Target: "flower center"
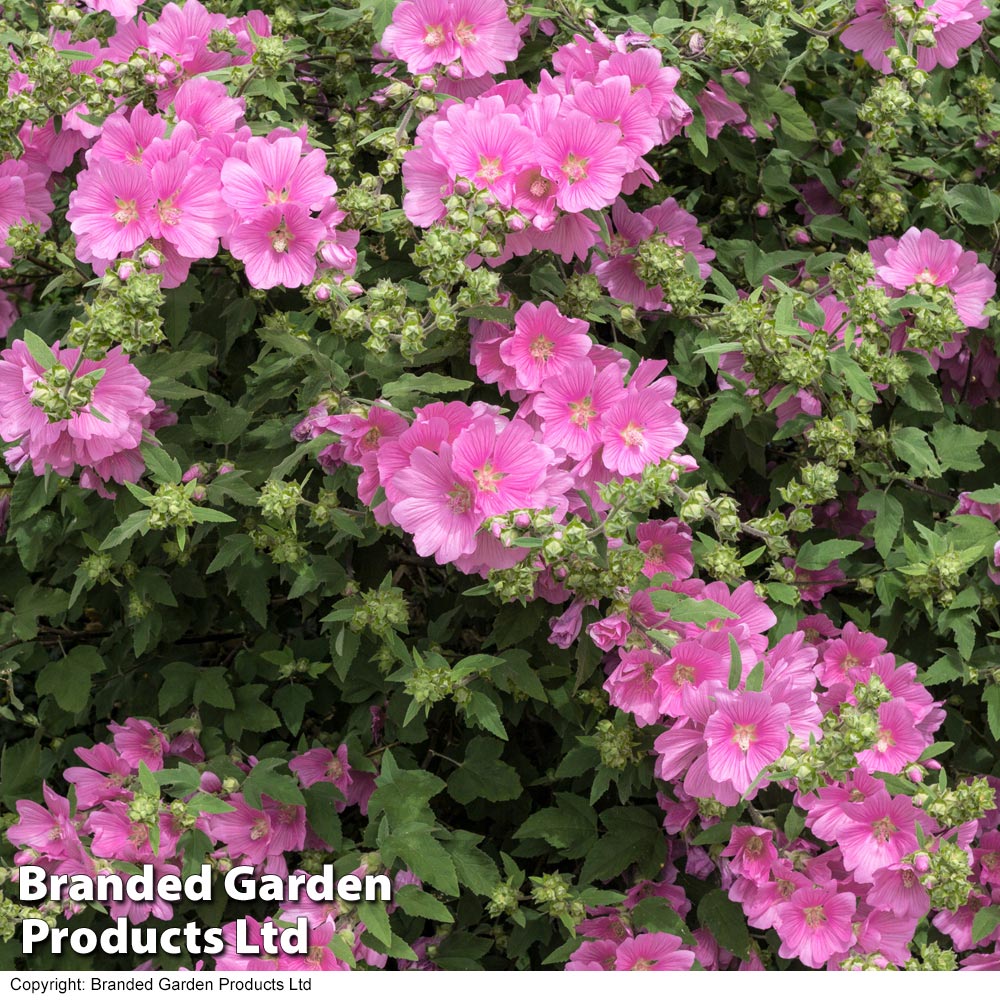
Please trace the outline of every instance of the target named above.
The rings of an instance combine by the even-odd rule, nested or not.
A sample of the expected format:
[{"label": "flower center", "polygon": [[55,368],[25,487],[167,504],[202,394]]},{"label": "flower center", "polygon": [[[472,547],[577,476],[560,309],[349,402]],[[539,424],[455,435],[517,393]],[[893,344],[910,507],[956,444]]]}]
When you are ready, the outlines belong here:
[{"label": "flower center", "polygon": [[372,427],[361,437],[361,442],[366,449],[373,450],[378,446],[382,433],[379,427]]},{"label": "flower center", "polygon": [[463,19],[454,29],[455,38],[461,46],[466,47],[473,45],[477,42],[477,37],[474,25],[473,25]]},{"label": "flower center", "polygon": [[655,965],[655,961],[651,959],[643,958],[636,961],[636,962],[630,971],[652,971]]},{"label": "flower center", "polygon": [[533,359],[541,363],[546,362],[552,355],[554,346],[554,342],[543,335],[539,335],[531,344],[529,348],[529,352]]},{"label": "flower center", "polygon": [[843,659],[843,668],[846,670],[854,669],[860,665],[859,659],[850,653]]},{"label": "flower center", "polygon": [[903,869],[901,872],[901,879],[905,888],[911,888],[916,881],[913,872],[907,869]]},{"label": "flower center", "polygon": [[503,169],[501,163],[501,158],[498,156],[491,158],[481,154],[480,157],[480,168],[476,175],[488,183],[492,183],[498,180],[503,174]]},{"label": "flower center", "polygon": [[889,747],[895,745],[895,740],[893,739],[891,731],[885,728],[881,728],[878,733],[878,738],[875,744],[875,748],[881,753],[885,753]]},{"label": "flower center", "polygon": [[114,220],[122,225],[127,225],[138,220],[139,214],[135,200],[116,199],[117,210],[113,215]]},{"label": "flower center", "polygon": [[344,770],[343,766],[338,757],[334,757],[329,763],[326,768],[326,774],[335,779],[342,777]]},{"label": "flower center", "polygon": [[585,429],[589,427],[590,421],[596,417],[597,413],[596,409],[592,406],[592,400],[590,396],[586,396],[581,400],[569,404],[570,420],[574,425]]},{"label": "flower center", "polygon": [[877,839],[886,844],[890,839],[892,834],[899,830],[888,816],[886,816],[874,822],[872,828],[874,834]]},{"label": "flower center", "polygon": [[747,855],[754,858],[759,857],[763,848],[763,841],[761,837],[754,835],[748,840],[744,850]]},{"label": "flower center", "polygon": [[470,490],[464,485],[459,483],[455,483],[447,495],[448,499],[448,506],[452,513],[460,515],[468,512],[472,506],[472,495]]},{"label": "flower center", "polygon": [[321,965],[324,957],[324,953],[326,950],[325,946],[315,946],[310,948],[308,954],[308,960],[310,964]]},{"label": "flower center", "polygon": [[491,462],[487,462],[479,469],[475,470],[473,474],[477,486],[480,491],[487,492],[496,493],[498,484],[505,476],[505,474],[494,469]]},{"label": "flower center", "polygon": [[1000,853],[994,852],[985,853],[981,858],[981,863],[984,868],[991,872],[1000,867]]},{"label": "flower center", "polygon": [[644,443],[644,439],[643,428],[631,421],[618,433],[627,447],[641,447]]},{"label": "flower center", "polygon": [[551,190],[551,182],[546,178],[539,176],[533,180],[529,186],[529,191],[533,198],[541,199],[548,196]]},{"label": "flower center", "polygon": [[679,663],[674,667],[673,679],[676,684],[681,685],[693,683],[694,679],[694,669],[690,664]]},{"label": "flower center", "polygon": [[157,209],[159,218],[164,225],[170,226],[174,226],[178,224],[181,218],[182,214],[181,210],[174,204],[174,198],[172,195],[171,198],[158,202]]},{"label": "flower center", "polygon": [[436,48],[441,46],[446,40],[444,28],[441,23],[436,25],[425,25],[425,29],[424,44],[431,48]]},{"label": "flower center", "polygon": [[733,726],[732,742],[736,744],[742,752],[747,753],[751,744],[756,738],[756,725],[752,724],[737,724]]},{"label": "flower center", "polygon": [[563,172],[571,184],[584,180],[587,176],[586,168],[590,158],[584,157],[580,157],[573,153],[568,153],[561,167]]},{"label": "flower center", "polygon": [[269,832],[269,823],[266,817],[261,817],[255,821],[251,827],[249,836],[251,840],[256,841],[265,837]]},{"label": "flower center", "polygon": [[293,235],[289,233],[287,227],[283,221],[276,229],[269,234],[270,242],[275,252],[280,253],[286,253],[294,239]]},{"label": "flower center", "polygon": [[807,926],[814,929],[819,927],[826,922],[826,916],[822,906],[813,906],[804,908],[804,918]]}]

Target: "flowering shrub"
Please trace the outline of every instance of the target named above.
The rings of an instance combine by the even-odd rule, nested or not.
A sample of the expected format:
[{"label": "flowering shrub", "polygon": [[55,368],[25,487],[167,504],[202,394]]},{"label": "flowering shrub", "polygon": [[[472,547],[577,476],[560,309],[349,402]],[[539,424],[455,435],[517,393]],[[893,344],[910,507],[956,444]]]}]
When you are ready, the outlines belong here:
[{"label": "flowering shrub", "polygon": [[[1000,398],[995,269],[1000,256],[1000,76],[995,15],[979,0],[837,2],[803,10],[780,0],[706,4],[487,0],[293,0],[264,12],[245,0],[63,0],[49,5],[3,4],[5,102],[0,109],[0,424],[2,816],[5,837],[0,937],[4,968],[515,969],[1000,969],[1000,668],[993,650],[1000,631]],[[59,875],[210,870],[218,884],[236,865],[285,880],[323,870],[392,878],[391,902],[135,901],[19,900],[19,865]],[[138,929],[128,956],[21,953],[24,920],[99,931],[121,917]],[[303,917],[309,926],[307,954],[239,954],[237,927],[254,942]],[[190,938],[173,954],[144,941],[189,923],[222,930],[224,949],[203,958]]]}]

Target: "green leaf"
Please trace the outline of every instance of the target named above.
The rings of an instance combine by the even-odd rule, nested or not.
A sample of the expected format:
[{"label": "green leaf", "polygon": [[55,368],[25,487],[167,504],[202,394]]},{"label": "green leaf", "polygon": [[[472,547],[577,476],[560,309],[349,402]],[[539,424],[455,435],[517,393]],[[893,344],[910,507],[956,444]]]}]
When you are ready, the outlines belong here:
[{"label": "green leaf", "polygon": [[935,742],[924,750],[917,759],[917,763],[934,758],[944,753],[955,746],[953,742],[942,741],[944,742]]},{"label": "green leaf", "polygon": [[444,394],[462,391],[471,387],[473,383],[468,381],[434,373],[425,373],[418,376],[411,373],[406,373],[399,378],[384,385],[381,391],[382,399],[397,399],[401,397],[414,395],[418,393],[436,397]]},{"label": "green leaf", "polygon": [[978,910],[973,921],[971,938],[973,946],[989,935],[1000,925],[1000,906],[992,906]]},{"label": "green leaf", "polygon": [[945,201],[955,209],[964,220],[974,225],[990,225],[1000,219],[1000,197],[993,193],[987,185],[965,183],[955,185],[946,191]]},{"label": "green leaf", "polygon": [[63,659],[47,664],[39,674],[36,684],[38,695],[52,695],[61,709],[72,714],[83,711],[89,703],[93,675],[104,671],[106,667],[104,660],[93,646],[82,645],[73,647]]},{"label": "green leaf", "polygon": [[33,359],[43,368],[48,370],[58,363],[57,359],[50,346],[32,331],[26,330],[23,335],[24,343]]},{"label": "green leaf", "polygon": [[343,795],[332,783],[320,781],[302,790],[306,805],[306,815],[309,825],[315,834],[335,851],[339,851],[343,841],[340,817],[337,811],[337,803],[343,801]]},{"label": "green leaf", "polygon": [[448,781],[448,791],[456,801],[464,805],[478,798],[491,802],[509,801],[521,795],[522,787],[517,771],[499,759],[504,749],[504,744],[498,740],[487,737],[475,737],[468,745],[462,765],[453,772]]},{"label": "green leaf", "polygon": [[379,941],[388,946],[392,939],[392,933],[385,902],[373,902],[359,901],[356,906],[358,916],[365,925],[368,931]]},{"label": "green leaf", "polygon": [[422,917],[441,923],[454,923],[454,917],[445,905],[434,896],[421,890],[411,883],[402,886],[395,892],[393,901],[408,915],[416,917]]},{"label": "green leaf", "polygon": [[752,407],[750,401],[743,392],[736,390],[725,392],[718,396],[711,405],[702,429],[702,434],[707,435],[728,423],[733,417],[740,416],[739,426],[746,426],[747,421],[752,414]]},{"label": "green leaf", "polygon": [[742,907],[728,899],[726,892],[720,889],[713,889],[703,896],[698,905],[697,912],[699,924],[711,932],[720,946],[740,958],[746,958],[749,952],[750,938]]},{"label": "green leaf", "polygon": [[748,675],[746,683],[746,691],[757,692],[762,690],[764,675],[764,664],[762,660],[754,666]]},{"label": "green leaf", "polygon": [[143,793],[156,799],[159,799],[160,793],[160,786],[157,780],[145,762],[140,761],[138,771],[139,782]]},{"label": "green leaf", "polygon": [[992,735],[995,740],[1000,741],[1000,687],[993,685],[986,688],[983,695],[983,700],[987,707],[987,714],[988,724]]},{"label": "green leaf", "polygon": [[940,475],[941,470],[937,460],[927,440],[927,432],[915,427],[909,426],[895,430],[891,440],[892,446],[897,456],[907,463],[912,474],[918,477],[928,475],[935,476]]},{"label": "green leaf", "polygon": [[742,679],[742,656],[740,648],[735,636],[730,633],[728,640],[730,655],[730,666],[728,678],[728,689],[733,690],[737,689]]},{"label": "green leaf", "polygon": [[568,859],[577,859],[585,856],[597,838],[597,814],[585,798],[568,792],[561,792],[556,795],[558,805],[541,809],[526,820],[513,835],[518,839],[540,839],[557,849]]},{"label": "green leaf", "polygon": [[639,863],[642,871],[652,874],[662,865],[666,848],[660,823],[646,810],[636,807],[614,807],[601,813],[601,821],[608,831],[587,853],[579,879],[580,884],[609,879],[619,874],[632,864]]},{"label": "green leaf", "polygon": [[942,469],[953,469],[959,471],[976,471],[984,466],[978,452],[987,439],[986,433],[971,428],[942,421],[935,425],[931,438]]},{"label": "green leaf", "polygon": [[686,943],[691,944],[696,940],[683,920],[666,899],[659,897],[649,897],[640,901],[630,912],[632,927],[641,928],[649,932],[665,932],[680,936]]},{"label": "green leaf", "polygon": [[768,110],[777,115],[782,128],[789,138],[802,141],[810,141],[816,138],[816,130],[812,119],[801,106],[794,96],[774,85],[767,85],[761,90]]},{"label": "green leaf", "polygon": [[796,566],[806,570],[823,570],[835,561],[850,555],[862,547],[863,542],[835,539],[817,544],[810,541],[804,542],[795,557]]},{"label": "green leaf", "polygon": [[285,724],[293,735],[297,735],[301,727],[306,705],[312,700],[313,696],[309,688],[301,684],[287,684],[279,689],[274,695],[273,702],[280,712]]},{"label": "green leaf", "polygon": [[291,805],[300,805],[305,806],[306,802],[296,778],[290,775],[276,773],[277,768],[286,766],[286,762],[278,758],[266,758],[255,765],[241,787],[241,791],[247,803],[254,808],[261,809],[261,796],[265,795],[278,802]]},{"label": "green leaf", "polygon": [[181,480],[182,471],[178,462],[161,447],[143,443],[140,450],[148,472],[152,475],[155,480],[160,483],[177,483]]},{"label": "green leaf", "polygon": [[877,552],[884,559],[889,555],[901,528],[903,519],[903,505],[890,492],[873,492],[865,495],[858,503],[858,509],[875,512],[873,535]]}]

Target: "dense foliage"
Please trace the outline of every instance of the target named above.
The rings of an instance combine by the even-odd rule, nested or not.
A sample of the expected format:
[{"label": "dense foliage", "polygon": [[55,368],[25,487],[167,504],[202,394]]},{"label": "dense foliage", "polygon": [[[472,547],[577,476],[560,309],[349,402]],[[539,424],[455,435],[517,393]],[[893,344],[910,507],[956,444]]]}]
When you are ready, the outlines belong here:
[{"label": "dense foliage", "polygon": [[[139,927],[218,926],[309,917],[310,954],[251,960],[227,950],[205,968],[1000,968],[1000,658],[1000,481],[1000,387],[994,274],[1000,255],[1000,20],[979,0],[677,2],[542,0],[530,8],[500,0],[295,0],[257,11],[249,0],[71,0],[48,4],[3,3],[0,126],[0,429],[7,471],[0,474],[0,715],[5,882],[0,908],[3,968],[193,968],[192,954],[20,956],[23,919],[99,929],[123,914]],[[282,876],[335,862],[337,872],[391,873],[394,902],[322,907],[233,902],[30,906],[17,901],[17,865],[36,861],[52,873],[193,872],[208,860],[219,876],[237,863]]]}]

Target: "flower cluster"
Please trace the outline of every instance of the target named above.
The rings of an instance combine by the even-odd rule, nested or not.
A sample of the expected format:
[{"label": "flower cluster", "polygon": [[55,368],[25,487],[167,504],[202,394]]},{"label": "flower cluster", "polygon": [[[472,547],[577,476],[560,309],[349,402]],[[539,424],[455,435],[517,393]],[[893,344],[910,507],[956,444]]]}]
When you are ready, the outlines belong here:
[{"label": "flower cluster", "polygon": [[494,321],[476,322],[471,355],[482,380],[495,384],[520,404],[511,419],[487,404],[437,403],[417,409],[412,424],[378,401],[365,412],[330,415],[320,406],[295,429],[300,440],[332,430],[341,440],[320,453],[319,460],[329,470],[339,460],[360,467],[359,498],[370,504],[381,486],[386,498],[374,511],[381,524],[396,524],[412,536],[418,552],[471,573],[516,565],[527,553],[502,543],[499,530],[485,530],[492,518],[512,512],[550,511],[557,524],[569,513],[605,506],[599,487],[621,477],[637,477],[644,469],[669,459],[693,468],[691,460],[675,455],[687,432],[673,403],[676,380],[660,376],[664,363],[641,362],[625,383],[629,365],[619,352],[593,343],[586,322],[564,316],[553,303],[526,303],[517,310],[512,328]]},{"label": "flower cluster", "polygon": [[[92,877],[121,870],[120,866],[152,864],[157,876],[180,874],[185,865],[208,864],[220,874],[237,865],[253,866],[255,873],[288,877],[290,860],[297,856],[309,866],[324,858],[332,861],[331,848],[311,828],[303,805],[285,803],[258,792],[255,806],[238,787],[253,774],[257,759],[229,761],[237,776],[220,777],[213,769],[193,729],[171,737],[145,720],[130,718],[124,724],[108,723],[112,741],[75,750],[83,765],[67,768],[62,777],[75,791],[75,805],[45,784],[43,805],[27,800],[17,802],[17,820],[5,833],[17,849],[14,865],[37,864],[49,873]],[[335,931],[352,942],[357,959],[383,966],[386,959],[359,942],[365,926],[339,902],[323,903],[306,900],[285,906],[283,919],[309,918],[311,949],[322,945],[322,955],[284,955],[258,961],[225,952],[216,961],[219,970],[344,968],[348,966],[325,947]],[[375,785],[373,774],[350,766],[346,744],[333,750],[318,746],[289,760],[297,790],[328,785],[330,804],[338,812],[356,808],[364,816]],[[109,916],[140,924],[151,918],[170,921],[174,907],[166,900],[137,901],[128,898],[108,903]],[[40,915],[74,917],[82,907],[68,898],[41,903]],[[231,944],[232,924],[223,935]],[[365,875],[367,865],[355,873]]]},{"label": "flower cluster", "polygon": [[[851,50],[860,52],[871,66],[883,73],[890,73],[902,58],[914,58],[920,70],[929,71],[938,66],[954,67],[958,61],[960,50],[973,44],[982,34],[982,23],[991,11],[979,0],[938,0],[932,4],[919,0],[857,0],[855,7],[856,17],[850,21],[840,37],[843,44]],[[907,44],[907,52],[903,54],[897,46],[897,32],[902,32]]]},{"label": "flower cluster", "polygon": [[149,382],[117,347],[111,350],[100,362],[85,358],[78,348],[62,348],[56,343],[43,361],[32,354],[22,339],[0,354],[0,438],[12,445],[4,454],[5,461],[15,471],[27,462],[38,477],[50,469],[67,478],[79,468],[81,485],[109,496],[104,484],[136,482],[146,467],[139,450],[147,431],[151,432],[177,419],[148,396]]},{"label": "flower cluster", "polygon": [[[562,46],[553,57],[553,73],[545,72],[535,92],[518,80],[489,86],[463,102],[449,102],[418,126],[416,147],[403,160],[404,208],[411,222],[424,228],[447,217],[451,195],[473,191],[505,214],[505,247],[490,261],[500,261],[541,249],[553,250],[566,260],[585,256],[598,241],[599,227],[589,214],[611,206],[618,197],[659,179],[643,156],[678,135],[692,120],[691,108],[675,93],[680,71],[663,65],[661,52],[638,39],[634,47],[622,37],[613,43],[601,37],[593,42],[577,35],[572,43]],[[671,212],[631,225],[637,243],[659,232],[661,241],[690,250],[699,240],[686,213],[680,213],[683,233],[674,232]]]}]

